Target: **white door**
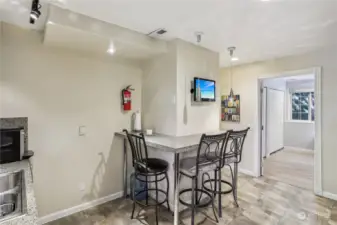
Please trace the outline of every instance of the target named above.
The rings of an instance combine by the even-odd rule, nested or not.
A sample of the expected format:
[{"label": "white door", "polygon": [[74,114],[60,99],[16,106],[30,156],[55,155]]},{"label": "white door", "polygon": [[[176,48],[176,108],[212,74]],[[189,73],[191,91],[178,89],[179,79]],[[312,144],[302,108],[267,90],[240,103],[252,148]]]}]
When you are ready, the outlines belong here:
[{"label": "white door", "polygon": [[284,108],[285,104],[284,99],[284,91],[267,88],[266,95],[267,102],[266,107],[266,146],[267,156],[274,152],[284,147]]}]

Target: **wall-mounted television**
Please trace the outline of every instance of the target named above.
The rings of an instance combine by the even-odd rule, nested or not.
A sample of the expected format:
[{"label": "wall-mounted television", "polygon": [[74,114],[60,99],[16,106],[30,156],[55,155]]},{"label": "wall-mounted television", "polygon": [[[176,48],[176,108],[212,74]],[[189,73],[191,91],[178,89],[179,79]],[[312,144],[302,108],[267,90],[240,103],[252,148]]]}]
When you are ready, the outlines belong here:
[{"label": "wall-mounted television", "polygon": [[215,88],[216,82],[213,80],[206,79],[195,77],[194,80],[194,101],[199,102],[214,102],[216,97],[216,86]]}]

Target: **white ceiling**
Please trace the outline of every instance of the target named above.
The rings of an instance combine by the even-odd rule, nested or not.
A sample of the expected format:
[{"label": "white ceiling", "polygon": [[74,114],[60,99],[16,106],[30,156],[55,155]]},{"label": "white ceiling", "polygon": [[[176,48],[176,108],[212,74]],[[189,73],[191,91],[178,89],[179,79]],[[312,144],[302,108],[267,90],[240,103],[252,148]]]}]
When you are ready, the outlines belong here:
[{"label": "white ceiling", "polygon": [[[164,39],[178,38],[195,43],[196,39],[194,32],[201,30],[204,34],[201,45],[207,48],[221,53],[221,65],[228,65],[229,58],[227,48],[233,45],[237,47],[236,55],[240,59],[237,63],[244,63],[269,59],[303,53],[336,43],[337,37],[337,0],[271,0],[267,1],[253,0],[51,0],[53,4],[84,14],[97,19],[118,25],[146,34],[158,28],[166,28],[168,32]],[[30,0],[0,0],[0,14],[3,20],[27,26],[29,10],[24,10],[30,7]],[[43,26],[40,20],[37,29]]]},{"label": "white ceiling", "polygon": [[[78,14],[71,11],[62,9],[58,7],[50,7],[48,21],[45,26],[43,38],[43,44],[50,47],[70,49],[83,53],[87,53],[95,57],[105,56],[109,58],[115,58],[132,60],[134,62],[146,60],[157,56],[167,52],[167,43],[164,41],[150,38],[146,36],[115,25],[108,24],[84,15]],[[109,49],[113,53],[107,53]]]}]

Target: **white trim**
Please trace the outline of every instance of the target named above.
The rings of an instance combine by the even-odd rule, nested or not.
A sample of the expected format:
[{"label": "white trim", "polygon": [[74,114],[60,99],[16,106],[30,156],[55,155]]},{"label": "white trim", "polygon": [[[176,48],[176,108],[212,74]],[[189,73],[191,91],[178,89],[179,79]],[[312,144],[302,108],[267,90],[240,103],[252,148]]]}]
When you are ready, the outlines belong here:
[{"label": "white trim", "polygon": [[246,175],[254,177],[258,177],[259,176],[252,171],[244,169],[239,168],[239,172]]},{"label": "white trim", "polygon": [[313,124],[316,122],[309,120],[287,120],[283,122],[288,123],[304,123],[309,124],[307,123],[312,124]]},{"label": "white trim", "polygon": [[[322,164],[321,135],[321,119],[322,96],[321,85],[322,67],[314,67],[312,68],[304,69],[302,70],[281,72],[272,76],[267,76],[259,77],[257,82],[258,92],[258,96],[261,95],[260,90],[262,86],[262,81],[266,79],[270,79],[283,77],[287,77],[297,75],[306,74],[310,73],[315,75],[315,135],[314,158],[314,194],[322,196],[323,193],[322,188]],[[258,129],[259,127],[258,136],[258,153],[256,154],[255,163],[256,166],[255,171],[258,171],[258,176],[262,175],[262,157],[261,155],[262,133],[260,129],[262,123],[261,112],[261,97],[258,98]]]},{"label": "white trim", "polygon": [[287,104],[286,108],[288,109],[288,114],[287,112],[288,117],[286,118],[287,122],[314,122],[311,119],[311,114],[312,100],[311,93],[309,96],[309,106],[310,110],[309,111],[308,120],[298,120],[292,119],[292,94],[297,93],[309,93],[314,92],[314,96],[315,94],[315,90],[308,90],[308,89],[306,90],[290,91],[286,94],[288,95],[288,100],[286,104]]},{"label": "white trim", "polygon": [[315,81],[315,94],[314,92],[315,98],[315,127],[314,156],[314,193],[318,195],[322,195],[323,190],[322,185],[322,153],[321,132],[322,116],[321,112],[322,106],[322,92],[321,87],[322,68],[320,67],[316,67],[315,69],[314,67]]},{"label": "white trim", "polygon": [[289,89],[289,93],[291,94],[298,93],[307,93],[314,92],[314,89]]},{"label": "white trim", "polygon": [[301,151],[315,151],[313,149],[309,149],[297,147],[291,146],[284,146],[284,148],[291,149],[293,149]]},{"label": "white trim", "polygon": [[328,192],[323,191],[323,192],[322,196],[326,198],[333,199],[331,200],[336,200],[337,202],[337,194],[335,194]]},{"label": "white trim", "polygon": [[267,157],[268,155],[266,143],[267,131],[266,133],[267,117],[266,113],[267,107],[266,109],[267,103],[267,87],[264,87],[262,90],[261,101],[262,101],[261,105],[262,113],[261,112],[262,119],[261,130],[263,126],[262,134],[262,138],[263,142],[261,143],[262,153],[262,157]]},{"label": "white trim", "polygon": [[45,216],[38,219],[38,224],[40,225],[59,219],[73,214],[90,208],[100,205],[105,203],[122,197],[123,195],[123,191],[122,191],[111,195],[103,197],[104,198],[97,199],[90,202],[82,203],[84,204],[79,205],[66,209],[56,212],[50,214]]}]

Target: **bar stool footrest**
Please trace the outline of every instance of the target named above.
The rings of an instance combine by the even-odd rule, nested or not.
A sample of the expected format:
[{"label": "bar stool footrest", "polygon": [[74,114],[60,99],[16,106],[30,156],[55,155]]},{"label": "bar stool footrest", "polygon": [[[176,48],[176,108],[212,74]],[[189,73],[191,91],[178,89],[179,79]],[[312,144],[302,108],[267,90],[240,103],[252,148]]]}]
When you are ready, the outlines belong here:
[{"label": "bar stool footrest", "polygon": [[[217,180],[213,179],[209,179],[204,181],[203,182],[203,188],[207,191],[215,194],[219,194],[219,191],[217,190],[213,190],[206,186],[206,184],[213,182],[213,186],[215,182],[219,182]],[[233,190],[233,186],[230,182],[223,180],[220,181],[222,182],[220,183],[225,184],[230,187],[230,189],[223,191],[221,191],[221,194],[228,194],[232,192]]]},{"label": "bar stool footrest", "polygon": [[161,193],[165,195],[165,199],[161,201],[156,203],[157,204],[145,204],[137,200],[136,199],[135,197],[147,191],[156,191],[156,189],[154,188],[150,188],[146,190],[142,190],[138,192],[134,195],[134,199],[135,203],[144,207],[152,207],[159,206],[165,203],[167,200],[168,195],[164,190],[158,189],[158,193]]},{"label": "bar stool footrest", "polygon": [[[196,191],[199,195],[201,193],[207,195],[208,198],[209,196],[209,200],[205,202],[201,201],[198,204],[198,199],[194,200],[196,201],[195,207],[198,208],[203,208],[207,207],[212,204],[213,198],[212,194],[206,191],[207,190],[199,189],[195,189],[195,193]],[[192,204],[190,204],[184,201],[180,198],[180,195],[187,192],[191,192],[192,194],[192,188],[187,188],[189,189],[184,189],[179,192],[179,201],[181,204],[190,208],[192,208]]]}]

